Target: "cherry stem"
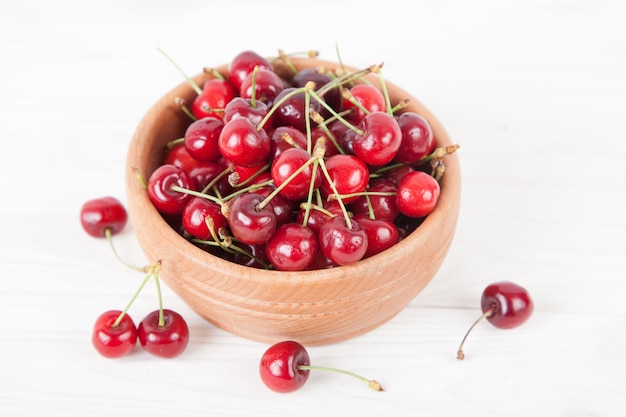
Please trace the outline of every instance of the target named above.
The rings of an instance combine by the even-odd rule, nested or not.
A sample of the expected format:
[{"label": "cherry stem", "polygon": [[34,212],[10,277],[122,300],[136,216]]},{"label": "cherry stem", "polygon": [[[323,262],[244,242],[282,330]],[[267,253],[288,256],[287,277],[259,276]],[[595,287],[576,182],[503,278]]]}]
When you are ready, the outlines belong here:
[{"label": "cherry stem", "polygon": [[320,157],[319,161],[322,171],[332,190],[334,195],[335,195],[345,219],[346,223],[346,227],[350,230],[352,230],[352,225],[350,217],[343,201],[325,165],[324,160]]},{"label": "cherry stem", "polygon": [[204,72],[213,76],[213,77],[218,79],[222,81],[225,81],[226,79],[223,74],[222,74],[214,68],[208,67],[204,67],[203,69],[203,73]]},{"label": "cherry stem", "polygon": [[176,185],[173,185],[169,188],[173,191],[181,193],[188,194],[194,196],[201,197],[214,202],[218,204],[222,204],[224,202],[223,201],[212,195],[197,191],[184,188]]},{"label": "cherry stem", "polygon": [[196,121],[198,120],[196,116],[192,113],[186,105],[185,100],[182,98],[178,97],[176,98],[175,99],[175,103],[192,121]]},{"label": "cherry stem", "polygon": [[145,190],[146,188],[147,190],[148,186],[147,183],[144,177],[140,174],[138,169],[136,167],[132,167],[134,168],[131,168],[131,171],[140,182]]},{"label": "cherry stem", "polygon": [[313,165],[312,175],[310,180],[308,196],[305,210],[305,214],[302,223],[305,227],[308,223],[309,217],[312,204],[312,200],[315,186],[315,180],[317,171],[319,167],[319,159],[315,158]]},{"label": "cherry stem", "polygon": [[226,175],[230,174],[233,170],[231,166],[228,166],[221,172],[203,188],[202,193],[206,193],[212,188]]},{"label": "cherry stem", "polygon": [[382,385],[378,381],[368,379],[362,376],[352,372],[340,369],[320,366],[304,365],[300,365],[296,367],[299,370],[319,370],[335,372],[353,377],[367,384],[369,388],[380,392],[384,391]]},{"label": "cherry stem", "polygon": [[111,229],[107,227],[104,231],[105,231],[105,235],[107,240],[108,241],[113,253],[120,263],[129,268],[136,271],[142,272],[146,272],[150,267],[138,267],[130,264],[123,260],[117,251],[113,242]]},{"label": "cherry stem", "polygon": [[202,94],[202,89],[183,71],[174,60],[161,49],[157,47],[157,49],[175,68],[180,72],[190,85],[196,92],[198,95]]},{"label": "cherry stem", "polygon": [[279,101],[274,103],[270,109],[264,117],[259,123],[257,127],[257,131],[260,131],[263,127],[277,110],[281,104],[287,100],[295,95],[306,91],[307,87],[297,88],[284,95]]},{"label": "cherry stem", "polygon": [[111,327],[116,328],[121,322],[123,318],[127,313],[130,308],[146,284],[154,275],[158,273],[161,265],[161,261],[159,260],[153,265],[148,268],[148,271],[138,288],[130,300]]},{"label": "cherry stem", "polygon": [[155,281],[157,291],[159,310],[159,317],[158,326],[160,327],[164,327],[165,325],[164,315],[163,308],[162,295],[160,281],[158,274],[158,271],[153,271],[152,275]]},{"label": "cherry stem", "polygon": [[488,317],[494,314],[496,310],[496,306],[492,306],[492,307],[484,312],[472,325],[468,330],[465,335],[457,351],[457,359],[462,361],[465,357],[463,350],[463,346],[468,336],[472,330],[479,322]]},{"label": "cherry stem", "polygon": [[348,198],[366,196],[393,196],[397,195],[397,192],[385,191],[365,191],[361,192],[336,195],[331,193],[327,198],[328,201],[332,201],[341,198]]},{"label": "cherry stem", "polygon": [[380,68],[379,67],[377,73],[379,76],[381,87],[386,104],[387,112],[390,116],[393,116],[393,111],[394,111],[392,107],[389,94],[385,80],[382,74],[382,72],[380,72]]},{"label": "cherry stem", "polygon": [[314,91],[311,91],[311,96],[317,100],[325,109],[329,111],[329,113],[343,124],[360,135],[364,134],[364,132],[345,119],[328,104],[327,104],[319,94]]}]

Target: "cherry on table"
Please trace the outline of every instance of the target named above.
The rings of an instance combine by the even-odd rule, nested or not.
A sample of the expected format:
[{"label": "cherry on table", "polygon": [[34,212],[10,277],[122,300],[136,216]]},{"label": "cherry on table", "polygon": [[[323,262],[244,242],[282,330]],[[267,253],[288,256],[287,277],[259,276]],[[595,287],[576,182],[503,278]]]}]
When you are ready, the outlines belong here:
[{"label": "cherry on table", "polygon": [[124,314],[119,310],[110,310],[101,314],[97,319],[93,327],[92,336],[92,343],[95,349],[103,356],[109,358],[118,358],[129,354],[135,346],[138,335],[138,331],[132,319],[128,314]]},{"label": "cherry on table", "polygon": [[164,358],[172,358],[181,354],[187,347],[189,340],[189,331],[187,323],[180,314],[168,309],[156,310],[148,314],[140,323],[137,330],[137,337],[142,347],[148,352],[156,356]]},{"label": "cherry on table", "polygon": [[81,224],[84,230],[90,235],[94,237],[107,237],[107,231],[112,235],[121,231],[127,223],[127,211],[119,200],[111,196],[107,196],[86,201],[81,208],[80,215]]},{"label": "cherry on table", "polygon": [[481,309],[483,314],[475,321],[465,335],[457,351],[457,359],[462,360],[466,357],[463,351],[463,346],[469,334],[472,330],[481,320],[486,319],[494,326],[501,329],[509,329],[517,327],[526,322],[532,314],[534,308],[534,304],[527,290],[523,287],[510,281],[500,281],[488,285],[483,291],[481,298]]},{"label": "cherry on table", "polygon": [[312,366],[308,352],[303,345],[295,341],[287,340],[275,344],[269,347],[263,354],[260,362],[259,369],[261,380],[269,389],[278,393],[287,393],[295,391],[303,387],[307,381],[311,370],[322,370],[335,372],[354,377],[368,385],[368,387],[376,391],[384,391],[380,383],[374,380],[370,380],[351,372],[339,369],[320,366]]}]

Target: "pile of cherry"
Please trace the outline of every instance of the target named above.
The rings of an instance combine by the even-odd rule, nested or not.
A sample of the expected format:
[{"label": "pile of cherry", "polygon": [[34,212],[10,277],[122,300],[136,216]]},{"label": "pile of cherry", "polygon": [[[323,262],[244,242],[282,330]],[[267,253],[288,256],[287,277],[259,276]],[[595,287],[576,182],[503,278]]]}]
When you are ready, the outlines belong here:
[{"label": "pile of cherry", "polygon": [[[163,164],[146,181],[147,193],[157,209],[181,234],[197,245],[233,261],[251,266],[287,270],[303,270],[350,264],[385,250],[411,231],[435,208],[439,194],[439,180],[445,169],[442,158],[457,148],[435,149],[431,128],[422,116],[409,112],[393,115],[404,103],[391,104],[385,92],[383,77],[380,90],[367,83],[357,83],[364,74],[381,71],[377,65],[355,74],[330,74],[319,69],[294,70],[292,79],[286,81],[273,72],[271,62],[248,50],[232,60],[227,77],[217,76],[206,83],[189,109],[181,102],[181,108],[191,119],[184,137],[171,142]],[[124,309],[108,310],[97,318],[92,330],[92,344],[103,357],[118,358],[131,353],[138,342],[149,354],[170,359],[184,353],[189,341],[189,329],[182,315],[163,307],[158,274],[160,263],[138,268],[127,263],[116,252],[112,237],[123,229],[129,216],[119,199],[107,196],[87,201],[81,208],[81,225],[90,236],[107,239],[119,262],[146,275]],[[260,378],[269,389],[283,393],[302,388],[312,370],[329,370],[355,377],[377,391],[384,391],[380,383],[345,370],[312,365],[306,348],[296,341],[288,340],[271,345],[262,355],[259,366]],[[471,331],[483,318],[501,330],[521,326],[533,312],[534,304],[526,289],[508,280],[489,284],[482,293],[480,318],[469,328],[457,351],[457,359],[464,360],[463,345]],[[156,281],[159,308],[149,313],[137,326],[127,312],[150,279]]]},{"label": "pile of cherry", "polygon": [[[408,101],[391,104],[379,64],[354,72],[332,72],[324,68],[293,69],[289,79],[279,77],[272,62],[251,51],[244,51],[231,60],[226,75],[207,69],[213,76],[201,88],[187,78],[198,93],[190,107],[178,100],[191,122],[181,138],[172,138],[162,163],[150,176],[146,184],[149,199],[173,227],[195,244],[219,256],[246,265],[279,270],[299,271],[351,264],[381,252],[394,245],[415,228],[436,206],[440,193],[439,181],[444,171],[443,157],[458,147],[435,148],[435,139],[428,121],[418,113],[401,111]],[[381,82],[363,82],[368,73]],[[289,64],[289,57],[278,58]]]}]

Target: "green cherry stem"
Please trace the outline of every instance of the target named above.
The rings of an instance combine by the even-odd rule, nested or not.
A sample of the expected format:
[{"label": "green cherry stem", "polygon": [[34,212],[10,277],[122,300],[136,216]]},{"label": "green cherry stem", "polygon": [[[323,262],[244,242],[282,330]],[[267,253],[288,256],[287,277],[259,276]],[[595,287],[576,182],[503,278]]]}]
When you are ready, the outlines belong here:
[{"label": "green cherry stem", "polygon": [[112,235],[110,228],[105,228],[105,235],[108,242],[114,255],[120,263],[129,268],[136,271],[142,272],[146,272],[150,267],[139,267],[132,265],[128,263],[123,259],[121,257],[117,251],[113,242]]},{"label": "green cherry stem", "polygon": [[157,49],[183,76],[198,95],[202,94],[202,90],[178,65],[174,60],[161,49],[157,47]]},{"label": "green cherry stem", "polygon": [[123,318],[127,313],[130,308],[147,283],[154,275],[158,273],[161,265],[161,261],[157,261],[155,264],[148,268],[147,274],[145,276],[140,285],[116,320],[111,327],[116,328],[121,322]]},{"label": "green cherry stem", "polygon": [[332,190],[334,195],[335,195],[345,219],[347,228],[352,231],[352,223],[347,209],[328,171],[324,162],[323,158],[320,158],[319,161],[322,171]]},{"label": "green cherry stem", "polygon": [[369,388],[380,392],[384,391],[384,390],[381,384],[375,380],[371,380],[352,372],[340,369],[328,367],[321,366],[305,365],[299,365],[296,369],[303,370],[318,370],[335,372],[353,377],[367,384]]},{"label": "green cherry stem", "polygon": [[154,271],[152,274],[153,279],[154,277],[157,292],[159,309],[159,319],[158,323],[159,327],[161,327],[165,326],[165,322],[164,318],[163,307],[162,295],[160,281],[158,273],[158,271]]}]

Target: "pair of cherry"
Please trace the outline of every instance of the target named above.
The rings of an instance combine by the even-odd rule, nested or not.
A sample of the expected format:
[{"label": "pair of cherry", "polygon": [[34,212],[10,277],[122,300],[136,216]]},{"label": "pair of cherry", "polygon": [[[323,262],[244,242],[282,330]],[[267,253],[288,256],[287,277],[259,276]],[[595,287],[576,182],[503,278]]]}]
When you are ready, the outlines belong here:
[{"label": "pair of cherry", "polygon": [[[138,268],[128,264],[119,256],[113,245],[112,236],[120,232],[124,227],[128,218],[126,210],[119,200],[113,197],[103,197],[87,201],[81,208],[81,224],[86,232],[91,236],[108,240],[115,255],[122,263],[132,269],[147,273],[137,290],[124,310],[110,310],[103,313],[96,319],[92,332],[92,344],[101,355],[108,358],[118,358],[129,354],[134,348],[137,342],[148,352],[158,357],[171,358],[179,355],[185,350],[189,340],[189,329],[183,317],[175,311],[163,308],[158,273],[160,266],[158,262],[148,267]],[[129,309],[149,279],[154,279],[157,286],[159,302],[159,309],[151,312],[137,326],[128,313]]]},{"label": "pair of cherry", "polygon": [[[312,366],[309,355],[304,346],[295,341],[283,341],[269,347],[262,356],[259,369],[261,379],[266,386],[275,392],[284,393],[291,392],[301,388],[308,379],[310,371],[315,369],[332,371],[350,375],[368,384],[369,387],[377,391],[383,391],[381,384],[374,380],[370,380],[352,372],[331,368],[316,366]],[[469,333],[480,320],[486,319],[497,328],[506,329],[514,328],[522,324],[529,318],[533,311],[534,305],[526,289],[510,281],[503,281],[487,285],[482,294],[481,303],[482,315],[471,327],[463,339],[457,353],[457,359],[463,360],[465,356],[462,349],[464,343]]]}]

